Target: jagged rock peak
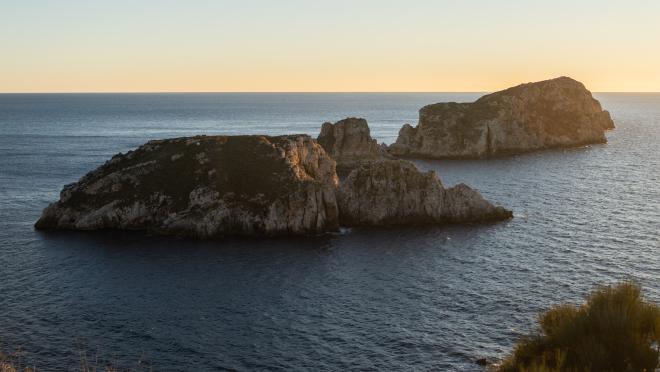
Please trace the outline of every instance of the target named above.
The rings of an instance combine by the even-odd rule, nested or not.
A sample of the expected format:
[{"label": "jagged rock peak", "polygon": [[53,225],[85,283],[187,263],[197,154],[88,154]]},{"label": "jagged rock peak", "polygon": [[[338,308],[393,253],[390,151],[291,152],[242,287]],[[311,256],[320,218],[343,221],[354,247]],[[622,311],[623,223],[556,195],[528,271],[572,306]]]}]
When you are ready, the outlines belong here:
[{"label": "jagged rock peak", "polygon": [[349,118],[333,123],[326,122],[322,126],[320,134],[317,139],[318,142],[334,160],[335,159],[340,167],[352,167],[365,160],[375,160],[387,155],[383,149],[370,134],[370,129],[366,120],[361,118]]}]

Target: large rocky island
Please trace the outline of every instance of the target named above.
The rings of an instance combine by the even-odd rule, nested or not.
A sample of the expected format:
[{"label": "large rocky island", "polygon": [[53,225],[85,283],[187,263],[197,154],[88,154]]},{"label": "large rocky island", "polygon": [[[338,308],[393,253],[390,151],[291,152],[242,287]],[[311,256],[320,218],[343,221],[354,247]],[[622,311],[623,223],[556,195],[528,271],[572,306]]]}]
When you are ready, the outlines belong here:
[{"label": "large rocky island", "polygon": [[119,154],[75,183],[65,186],[60,195],[60,200],[46,208],[36,224],[37,229],[65,229],[86,230],[109,229],[146,230],[160,233],[205,238],[226,235],[291,235],[317,233],[337,230],[339,226],[336,196],[337,179],[334,162],[317,143],[307,135],[273,137],[261,136],[205,136],[152,141],[126,154]]},{"label": "large rocky island", "polygon": [[395,144],[389,146],[389,152],[395,156],[437,158],[473,158],[522,153],[550,148],[569,147],[606,142],[605,131],[615,127],[608,112],[603,110],[600,104],[583,84],[565,76],[554,79],[521,85],[484,96],[472,103],[439,103],[426,106],[420,110],[418,126],[404,125]]},{"label": "large rocky island", "polygon": [[[376,156],[356,165],[340,185],[336,171],[336,163],[321,145],[307,135],[274,136],[250,136],[202,136],[152,141],[127,154],[119,154],[75,183],[65,186],[60,195],[60,200],[47,207],[35,225],[37,229],[92,230],[110,229],[143,230],[162,234],[202,238],[212,238],[230,235],[269,236],[278,235],[303,235],[337,231],[340,226],[371,226],[456,223],[504,220],[512,217],[512,213],[485,200],[475,191],[463,184],[446,190],[434,173],[422,173],[410,162],[399,160],[383,160]],[[359,143],[353,149],[364,147],[369,151],[378,151],[368,135],[358,140],[345,138],[346,143]]]}]

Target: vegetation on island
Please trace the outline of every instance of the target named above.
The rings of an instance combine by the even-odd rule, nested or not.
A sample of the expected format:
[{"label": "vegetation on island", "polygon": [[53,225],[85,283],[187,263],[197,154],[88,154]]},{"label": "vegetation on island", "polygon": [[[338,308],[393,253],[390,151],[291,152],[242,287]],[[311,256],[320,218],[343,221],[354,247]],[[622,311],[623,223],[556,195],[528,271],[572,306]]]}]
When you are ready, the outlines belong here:
[{"label": "vegetation on island", "polygon": [[646,301],[643,296],[639,284],[625,282],[614,286],[600,288],[591,293],[584,304],[578,306],[570,305],[559,305],[548,310],[539,317],[539,327],[536,333],[522,339],[516,346],[512,353],[497,370],[503,372],[587,371],[595,372],[606,371],[654,371],[659,367],[660,345],[660,306]]}]

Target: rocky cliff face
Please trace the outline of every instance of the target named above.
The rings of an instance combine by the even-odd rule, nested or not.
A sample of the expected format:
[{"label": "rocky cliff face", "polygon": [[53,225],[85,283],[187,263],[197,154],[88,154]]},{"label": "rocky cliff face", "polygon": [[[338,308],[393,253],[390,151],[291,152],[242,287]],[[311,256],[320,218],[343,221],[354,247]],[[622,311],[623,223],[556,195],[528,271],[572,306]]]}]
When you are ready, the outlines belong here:
[{"label": "rocky cliff face", "polygon": [[512,217],[512,213],[487,201],[476,191],[463,184],[445,189],[434,172],[421,173],[412,163],[401,160],[384,160],[363,163],[351,172],[341,185],[338,194],[338,202],[342,224],[348,226],[414,225],[505,220]]},{"label": "rocky cliff face", "polygon": [[334,162],[316,142],[306,135],[273,137],[261,136],[207,136],[152,141],[129,153],[117,155],[100,167],[86,175],[79,182],[63,187],[59,201],[46,208],[35,226],[40,229],[75,229],[79,230],[116,229],[147,230],[168,234],[206,238],[228,235],[291,235],[317,233],[337,230],[339,225],[336,198],[337,179]]},{"label": "rocky cliff face", "polygon": [[548,148],[567,147],[606,142],[605,130],[615,128],[608,111],[603,111],[601,105],[581,83],[566,77],[555,79],[521,85],[485,96],[473,103],[439,103],[423,107],[420,111],[419,123],[416,128],[407,124],[401,129],[396,143],[389,147],[390,153],[397,156],[440,158],[484,157],[528,152]]},{"label": "rocky cliff face", "polygon": [[347,172],[364,161],[376,160],[389,156],[385,151],[370,134],[370,129],[366,120],[359,118],[348,118],[335,123],[324,123],[317,141],[337,163],[339,171],[343,173]]}]

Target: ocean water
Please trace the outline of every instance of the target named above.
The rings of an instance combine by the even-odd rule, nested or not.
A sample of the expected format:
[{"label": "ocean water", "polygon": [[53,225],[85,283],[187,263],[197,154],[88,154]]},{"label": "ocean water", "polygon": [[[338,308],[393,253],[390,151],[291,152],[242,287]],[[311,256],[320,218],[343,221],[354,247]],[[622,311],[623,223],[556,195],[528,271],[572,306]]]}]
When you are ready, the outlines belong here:
[{"label": "ocean water", "polygon": [[515,219],[499,224],[393,229],[354,229],[338,235],[289,239],[234,239],[200,242],[150,236],[141,233],[91,232],[41,233],[32,228],[42,209],[57,199],[63,185],[74,181],[115,154],[131,149],[150,139],[198,134],[281,133],[318,133],[321,123],[355,115],[368,118],[374,137],[391,144],[403,122],[416,123],[417,110],[425,104],[449,100],[471,101],[480,94],[438,93],[430,94],[88,94],[0,95],[0,339],[11,349],[21,346],[24,359],[41,370],[77,369],[81,354],[115,360],[121,366],[160,370],[477,370],[476,358],[504,356],[519,336],[531,331],[538,313],[555,303],[578,301],[595,286],[632,278],[642,283],[649,299],[660,301],[660,94],[600,94],[596,96],[612,114],[618,129],[608,133],[609,144],[486,160],[416,162],[422,169],[435,169],[447,186],[464,182],[478,189],[488,198],[515,211]]}]

